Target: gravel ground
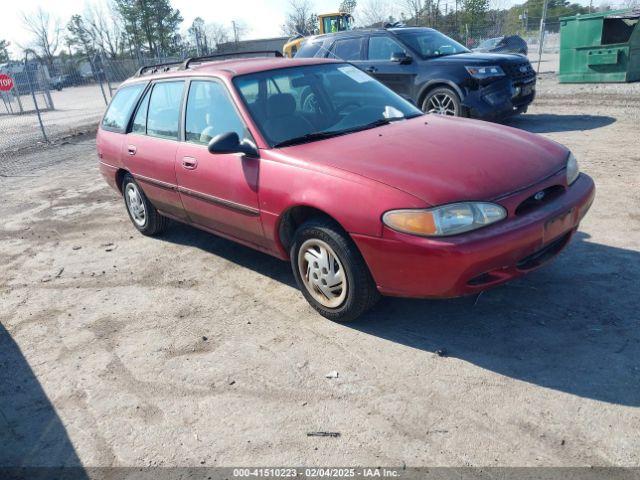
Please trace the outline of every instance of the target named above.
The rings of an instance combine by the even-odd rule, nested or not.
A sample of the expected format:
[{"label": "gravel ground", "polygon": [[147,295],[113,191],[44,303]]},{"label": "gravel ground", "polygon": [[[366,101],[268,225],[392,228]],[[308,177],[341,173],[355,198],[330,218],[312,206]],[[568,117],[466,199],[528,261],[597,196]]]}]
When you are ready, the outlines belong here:
[{"label": "gravel ground", "polygon": [[[3,199],[0,210],[0,465],[178,466],[265,465],[556,466],[637,466],[640,462],[640,328],[638,289],[640,278],[640,158],[638,147],[638,100],[630,95],[639,85],[607,89],[555,85],[553,78],[542,78],[540,96],[528,114],[509,122],[568,145],[598,185],[597,199],[571,246],[552,263],[528,276],[474,298],[440,301],[385,299],[361,321],[347,325],[332,323],[315,314],[296,290],[288,264],[186,226],[177,225],[155,240],[138,235],[128,219],[121,201],[99,177],[92,138],[80,136],[68,144],[15,158],[21,169],[0,168]],[[310,431],[340,432],[340,437],[307,437]]]}]

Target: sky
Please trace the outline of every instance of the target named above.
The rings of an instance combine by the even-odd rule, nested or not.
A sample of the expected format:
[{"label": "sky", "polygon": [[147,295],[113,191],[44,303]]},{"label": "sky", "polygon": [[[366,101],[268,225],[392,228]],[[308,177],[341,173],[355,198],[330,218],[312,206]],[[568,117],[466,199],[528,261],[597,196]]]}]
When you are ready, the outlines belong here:
[{"label": "sky", "polygon": [[[171,0],[173,7],[179,9],[184,19],[181,30],[185,31],[195,17],[200,16],[207,22],[219,22],[230,26],[232,20],[242,20],[248,27],[246,38],[264,38],[282,36],[281,26],[284,22],[285,13],[289,4],[288,0]],[[20,19],[21,12],[29,13],[41,7],[60,19],[63,27],[72,15],[84,12],[86,0],[22,0],[3,2],[0,18],[0,39],[6,39],[12,43],[10,50],[14,56],[21,55],[22,50],[18,45],[28,46],[30,35],[25,29]],[[325,13],[337,10],[341,0],[310,0],[316,13]],[[498,0],[504,7],[523,2],[524,0]],[[590,0],[577,0],[577,3],[588,4]],[[88,0],[92,3],[99,3],[106,0]],[[398,5],[402,1],[390,0],[394,4]],[[443,0],[441,4],[447,3],[447,0]],[[593,4],[599,4],[597,0]]]},{"label": "sky", "polygon": [[[246,38],[264,38],[281,36],[281,26],[284,22],[284,15],[290,0],[171,0],[173,7],[179,9],[184,19],[181,29],[186,30],[196,16],[200,16],[207,22],[217,22],[230,25],[232,20],[242,20],[249,28]],[[83,0],[20,0],[3,2],[0,17],[0,39],[6,39],[12,43],[10,50],[13,55],[18,55],[23,50],[15,44],[25,45],[29,43],[30,34],[25,29],[21,21],[21,12],[30,13],[40,7],[59,18],[63,27],[72,15],[83,12],[87,1]],[[327,12],[337,10],[340,0],[311,0],[317,12]],[[105,0],[88,0],[92,3],[99,3]]]}]

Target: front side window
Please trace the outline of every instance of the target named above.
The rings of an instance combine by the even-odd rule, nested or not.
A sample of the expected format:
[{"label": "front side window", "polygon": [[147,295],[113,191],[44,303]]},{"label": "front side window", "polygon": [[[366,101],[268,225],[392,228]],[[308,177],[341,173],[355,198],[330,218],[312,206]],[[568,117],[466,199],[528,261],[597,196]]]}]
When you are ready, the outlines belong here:
[{"label": "front side window", "polygon": [[186,141],[206,145],[211,139],[220,134],[231,132],[237,133],[240,139],[251,137],[236,109],[224,85],[215,81],[192,81],[190,87],[187,101],[185,127]]},{"label": "front side window", "polygon": [[178,140],[180,107],[182,96],[184,81],[173,81],[171,82],[162,82],[156,83],[153,87],[149,101],[147,116],[147,134],[155,137]]},{"label": "front side window", "polygon": [[398,30],[396,34],[402,41],[423,58],[430,58],[448,55],[452,55],[469,52],[469,50],[454,40],[435,30],[426,29],[404,31]]},{"label": "front side window", "polygon": [[361,52],[362,38],[351,38],[349,39],[339,40],[335,42],[331,49],[330,57],[348,61],[361,60]]},{"label": "front side window", "polygon": [[110,129],[123,130],[126,126],[132,111],[139,96],[147,85],[140,83],[120,88],[112,100],[103,118],[102,126]]},{"label": "front side window", "polygon": [[394,53],[406,53],[406,49],[402,47],[399,43],[387,36],[373,36],[369,38],[368,51],[368,59],[374,61],[389,61]]},{"label": "front side window", "polygon": [[234,83],[256,124],[270,145],[276,147],[317,140],[368,128],[373,128],[382,124],[422,115],[421,111],[386,87],[354,66],[348,64],[333,63],[280,69],[239,76],[234,79]]}]

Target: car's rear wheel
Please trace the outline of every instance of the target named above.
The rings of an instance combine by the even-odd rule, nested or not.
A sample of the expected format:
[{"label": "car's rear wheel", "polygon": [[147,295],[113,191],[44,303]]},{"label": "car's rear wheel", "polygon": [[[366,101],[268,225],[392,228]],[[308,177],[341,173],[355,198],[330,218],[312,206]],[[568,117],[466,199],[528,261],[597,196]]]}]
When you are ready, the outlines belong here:
[{"label": "car's rear wheel", "polygon": [[446,87],[439,87],[428,93],[423,102],[422,109],[425,113],[430,113],[451,116],[462,116],[462,111],[460,99],[455,91]]},{"label": "car's rear wheel", "polygon": [[143,234],[151,236],[158,234],[165,230],[168,224],[168,219],[160,214],[156,209],[149,201],[143,191],[135,181],[132,176],[127,174],[123,179],[122,190],[126,208],[133,225]]},{"label": "car's rear wheel", "polygon": [[375,304],[380,296],[364,260],[350,238],[333,222],[323,219],[313,219],[300,226],[296,232],[290,251],[290,256],[293,272],[298,285],[307,301],[322,315],[332,320],[344,322],[354,320]]}]

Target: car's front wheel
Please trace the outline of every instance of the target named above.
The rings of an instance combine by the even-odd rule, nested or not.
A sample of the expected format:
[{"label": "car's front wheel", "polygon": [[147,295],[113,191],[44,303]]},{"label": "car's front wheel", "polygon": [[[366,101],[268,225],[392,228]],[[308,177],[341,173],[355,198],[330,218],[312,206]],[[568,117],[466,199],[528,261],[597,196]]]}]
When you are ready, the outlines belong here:
[{"label": "car's front wheel", "polygon": [[422,109],[425,113],[429,113],[450,116],[462,116],[462,111],[460,99],[456,92],[453,89],[445,87],[439,87],[429,92],[425,98],[422,105]]},{"label": "car's front wheel", "polygon": [[290,251],[290,256],[293,272],[299,287],[307,301],[322,315],[331,320],[344,322],[354,320],[375,304],[379,297],[377,289],[363,258],[351,239],[333,222],[322,219],[313,219],[300,226],[296,232]]},{"label": "car's front wheel", "polygon": [[124,178],[122,184],[122,189],[125,205],[130,218],[135,227],[143,234],[151,236],[158,234],[165,230],[168,224],[168,219],[160,214],[147,198],[143,191],[135,181],[131,175],[127,174]]}]

